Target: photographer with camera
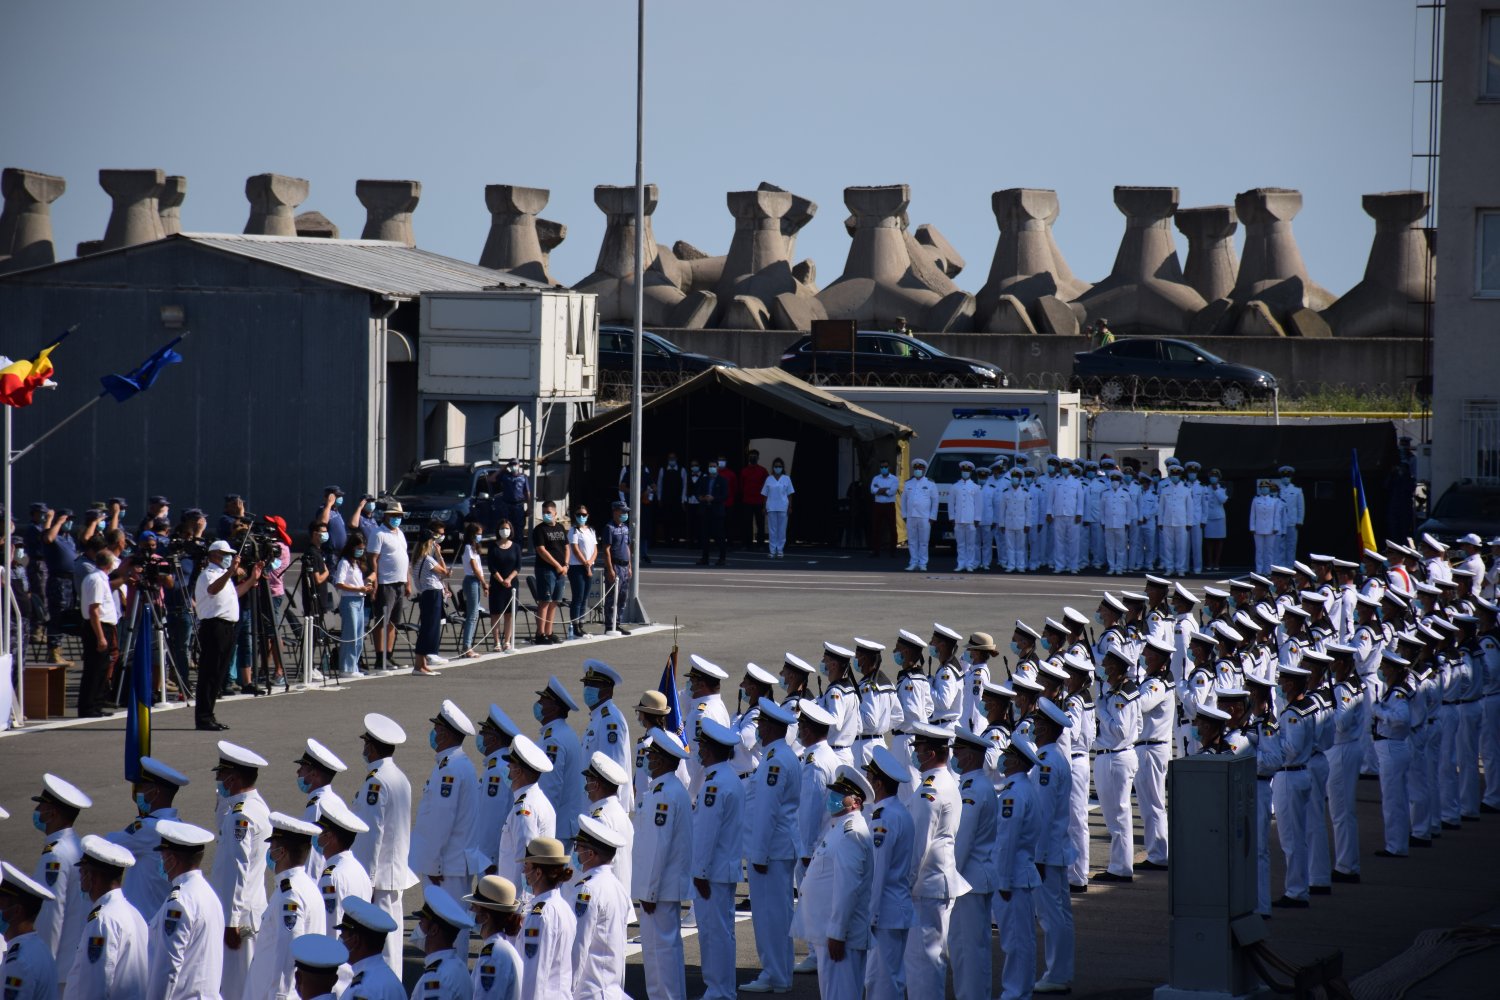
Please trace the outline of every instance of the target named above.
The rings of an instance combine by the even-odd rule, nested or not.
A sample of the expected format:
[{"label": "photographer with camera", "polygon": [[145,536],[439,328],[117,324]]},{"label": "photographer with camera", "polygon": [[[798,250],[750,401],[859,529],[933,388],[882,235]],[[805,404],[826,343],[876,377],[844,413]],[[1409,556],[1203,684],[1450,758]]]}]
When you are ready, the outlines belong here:
[{"label": "photographer with camera", "polygon": [[240,599],[261,577],[262,565],[255,562],[248,572],[241,575],[240,557],[226,540],[218,540],[208,548],[206,563],[199,574],[195,590],[195,597],[200,623],[200,656],[197,687],[196,728],[202,731],[221,731],[229,728],[216,719],[214,711],[222,680],[228,671],[240,615]]},{"label": "photographer with camera", "polygon": [[222,540],[229,539],[236,531],[236,526],[243,521],[247,510],[243,496],[232,493],[226,495],[224,499],[224,507],[217,526],[216,537]]}]

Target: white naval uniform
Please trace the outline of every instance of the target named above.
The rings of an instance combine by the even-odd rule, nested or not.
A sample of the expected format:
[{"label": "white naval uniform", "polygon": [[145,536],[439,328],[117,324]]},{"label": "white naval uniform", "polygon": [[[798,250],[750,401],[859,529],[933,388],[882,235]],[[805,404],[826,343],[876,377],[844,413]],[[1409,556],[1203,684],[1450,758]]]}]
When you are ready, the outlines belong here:
[{"label": "white naval uniform", "polygon": [[110,833],[106,839],[131,851],[136,863],[125,872],[122,888],[127,899],[148,922],[154,915],[168,892],[168,882],[156,863],[157,855],[156,848],[161,841],[155,825],[162,819],[178,820],[178,812],[173,806],[154,810],[149,816],[139,816],[122,830]]},{"label": "white naval uniform", "polygon": [[122,889],[110,890],[92,903],[65,981],[67,996],[85,998],[107,997],[111,1000],[148,1000],[148,931],[145,921],[126,898]]},{"label": "white naval uniform", "polygon": [[350,800],[351,810],[369,826],[369,831],[356,837],[351,851],[369,875],[372,887],[370,901],[397,922],[398,931],[388,934],[383,953],[386,965],[399,977],[402,967],[402,935],[399,930],[405,919],[402,898],[405,890],[418,883],[407,863],[411,830],[411,789],[408,779],[391,757],[379,759],[370,765],[364,783]]},{"label": "white naval uniform", "polygon": [[1410,814],[1406,785],[1410,760],[1409,736],[1410,732],[1410,691],[1402,683],[1388,689],[1372,707],[1371,714],[1375,724],[1375,749],[1379,762],[1379,778],[1384,829],[1384,850],[1403,857],[1408,853],[1410,833]]},{"label": "white naval uniform", "polygon": [[937,487],[925,477],[907,479],[900,496],[901,514],[905,521],[909,554],[909,564],[907,568],[926,570],[928,561],[931,523],[937,517],[938,499]]},{"label": "white naval uniform", "polygon": [[[324,796],[336,796],[333,786],[329,784],[313,789],[306,800],[302,820],[316,825],[323,812],[320,801]],[[310,878],[316,882],[325,864],[325,860],[314,836],[308,859],[304,869]]]},{"label": "white naval uniform", "polygon": [[846,678],[831,684],[818,699],[818,704],[832,715],[835,721],[829,729],[827,740],[841,763],[854,764],[853,746],[860,732],[860,701],[855,684]]},{"label": "white naval uniform", "polygon": [[949,932],[949,951],[952,959],[955,996],[989,998],[992,968],[991,951],[989,944],[992,897],[996,883],[998,859],[996,837],[997,800],[993,784],[981,768],[959,776],[960,818],[955,840],[954,856],[957,869],[970,888],[955,901]]},{"label": "white naval uniform", "polygon": [[1109,860],[1107,870],[1116,875],[1133,876],[1134,839],[1130,800],[1130,793],[1138,765],[1134,744],[1140,738],[1141,726],[1140,688],[1127,679],[1120,688],[1102,690],[1096,705],[1098,733],[1094,741],[1094,782],[1110,842]]},{"label": "white naval uniform", "polygon": [[692,820],[692,879],[709,882],[709,899],[704,899],[695,887],[691,897],[699,934],[702,972],[705,989],[702,1000],[735,1000],[735,888],[741,872],[744,820],[744,788],[730,760],[705,768],[701,786],[694,800]]},{"label": "white naval uniform", "polygon": [[[820,996],[825,1000],[861,1000],[864,994],[865,967],[870,941],[873,851],[869,828],[861,812],[852,811],[833,818],[814,852],[802,881],[800,901],[793,922],[793,935],[807,941],[817,960]],[[835,961],[830,955],[827,942],[831,939],[845,942],[844,959]]]},{"label": "white naval uniform", "polygon": [[819,843],[830,822],[830,818],[825,808],[827,788],[834,780],[840,761],[825,739],[803,750],[801,762],[800,795],[798,810],[798,840],[801,859],[809,859]]},{"label": "white naval uniform", "polygon": [[[1316,703],[1305,695],[1287,708],[1280,717],[1281,766],[1272,783],[1272,799],[1278,835],[1285,860],[1284,894],[1291,899],[1306,900],[1309,893],[1306,821],[1311,790],[1311,776],[1308,767],[1316,742]],[[1408,808],[1403,795],[1403,808]]]},{"label": "white naval uniform", "polygon": [[1052,562],[1054,573],[1077,572],[1079,568],[1079,535],[1082,525],[1074,519],[1081,518],[1085,508],[1085,497],[1082,483],[1072,476],[1060,477],[1050,485],[1048,493],[1048,507],[1049,523],[1053,537]]},{"label": "white naval uniform", "polygon": [[913,854],[915,869],[913,874],[914,924],[908,938],[905,956],[909,992],[912,996],[933,997],[942,996],[947,977],[949,920],[955,900],[969,890],[969,885],[956,868],[954,850],[962,803],[953,773],[946,765],[923,771],[909,805],[913,826]]},{"label": "white naval uniform", "polygon": [[966,664],[963,681],[962,705],[958,724],[976,733],[981,731],[987,723],[982,700],[983,685],[991,680],[990,660],[975,662],[972,658],[972,654],[966,654]]},{"label": "white naval uniform", "polygon": [[1281,765],[1281,734],[1277,723],[1263,716],[1245,731],[1255,756],[1257,773],[1256,805],[1257,815],[1257,912],[1265,916],[1270,916],[1270,849],[1272,801],[1272,782]]},{"label": "white naval uniform", "polygon": [[893,795],[870,805],[870,829],[874,857],[872,875],[871,943],[867,959],[865,985],[867,1000],[906,1000],[905,945],[915,916],[911,892],[913,860],[913,828],[910,813],[897,795]]},{"label": "white naval uniform", "polygon": [[941,717],[955,716],[961,714],[963,703],[963,665],[955,660],[950,660],[940,665],[934,673],[931,682],[932,715],[928,718],[908,719],[909,723],[928,722],[931,717]]},{"label": "white naval uniform", "polygon": [[529,896],[524,875],[524,860],[529,842],[538,837],[554,837],[556,829],[555,809],[537,783],[515,789],[512,813],[502,829],[495,859],[497,874],[510,880],[517,888],[518,900],[524,901]]},{"label": "white naval uniform", "polygon": [[895,688],[882,669],[860,680],[857,689],[857,732],[852,753],[854,766],[862,768],[870,761],[876,745],[884,745],[885,737],[900,721],[900,707]]},{"label": "white naval uniform", "polygon": [[997,792],[996,847],[996,870],[994,911],[1000,944],[1004,953],[999,1000],[1022,1000],[1031,996],[1036,977],[1036,943],[1035,894],[1042,881],[1036,867],[1035,847],[1045,828],[1044,804],[1038,798],[1037,788],[1026,773],[1019,773],[1006,778]]},{"label": "white naval uniform", "polygon": [[68,827],[47,835],[41,855],[32,877],[55,894],[55,898],[44,902],[34,924],[34,931],[55,959],[58,976],[66,974],[91,902],[79,889],[79,872],[77,865],[82,853],[80,838],[73,828]]},{"label": "white naval uniform", "polygon": [[168,893],[148,927],[148,955],[149,965],[148,996],[154,1000],[198,1000],[220,996],[223,963],[225,922],[223,905],[201,871],[194,869],[179,876],[171,882]]},{"label": "white naval uniform", "polygon": [[1289,482],[1280,484],[1280,496],[1286,508],[1281,541],[1280,563],[1289,567],[1295,561],[1299,530],[1305,519],[1305,497],[1303,489]]},{"label": "white naval uniform", "polygon": [[1001,564],[1008,573],[1028,570],[1027,545],[1031,532],[1031,492],[1023,486],[1014,486],[1001,490],[996,500],[997,512],[1002,535],[1000,540]]},{"label": "white naval uniform", "polygon": [[209,881],[221,902],[224,927],[240,930],[241,944],[237,950],[223,947],[221,992],[230,997],[241,996],[246,988],[262,914],[266,906],[266,847],[271,830],[268,807],[258,791],[251,789],[237,795],[217,798],[218,836]]},{"label": "white naval uniform", "polygon": [[[801,783],[801,760],[783,739],[766,746],[758,769],[747,780],[754,783],[754,809],[747,818],[744,843],[747,880],[751,903],[751,922],[763,976],[773,987],[790,987],[793,951],[790,937],[793,891],[793,870],[799,856],[799,814]],[[756,871],[756,866],[765,867],[765,873]]]},{"label": "white naval uniform", "polygon": [[572,950],[574,1000],[626,1000],[623,985],[627,928],[633,909],[628,892],[616,875],[614,864],[605,864],[581,873],[569,887],[577,927]]},{"label": "white naval uniform", "polygon": [[950,486],[948,498],[948,512],[954,526],[956,555],[956,568],[959,572],[975,569],[978,564],[978,529],[983,498],[982,490],[974,480],[961,478]]},{"label": "white naval uniform", "polygon": [[1091,777],[1089,745],[1097,726],[1094,698],[1091,685],[1068,697],[1063,705],[1071,726],[1059,736],[1058,749],[1067,754],[1071,777],[1068,805],[1069,814],[1067,832],[1072,848],[1072,861],[1068,864],[1067,877],[1069,885],[1087,885],[1089,876],[1088,837],[1089,790]]},{"label": "white naval uniform", "polygon": [[[462,909],[462,897],[470,892],[472,878],[479,870],[470,851],[470,840],[477,808],[478,789],[477,776],[471,761],[460,744],[435,752],[436,762],[421,794],[412,831],[408,859],[409,868],[423,881],[424,892],[443,891]],[[461,955],[468,955],[469,929],[460,930],[453,946]]]},{"label": "white naval uniform", "polygon": [[647,913],[645,906],[638,908],[643,968],[647,993],[654,999],[683,1000],[686,991],[679,902],[688,898],[689,870],[692,859],[692,828],[691,801],[685,786],[670,772],[654,779],[647,792],[639,799],[636,807],[632,896],[643,903],[654,903],[654,912]]},{"label": "white naval uniform", "polygon": [[578,815],[584,811],[588,800],[584,790],[583,773],[588,764],[578,737],[564,717],[543,725],[536,741],[553,765],[553,769],[539,777],[538,784],[556,811],[556,837],[567,845],[576,833]]},{"label": "white naval uniform", "polygon": [[498,749],[485,757],[482,770],[478,774],[478,791],[470,847],[482,856],[484,869],[496,864],[496,857],[502,830],[512,811],[514,796],[510,783],[508,762],[500,756],[502,750]]},{"label": "white naval uniform", "polygon": [[534,897],[528,907],[520,938],[522,967],[521,1000],[572,1000],[574,979],[572,954],[577,922],[570,899],[565,898],[565,886],[557,886]]},{"label": "white naval uniform", "polygon": [[349,849],[327,858],[318,879],[318,887],[322,900],[324,914],[325,934],[337,938],[337,927],[343,916],[343,900],[351,895],[369,903],[372,892],[372,884],[368,873]]},{"label": "white naval uniform", "polygon": [[292,955],[292,940],[304,934],[326,934],[325,909],[317,886],[301,866],[276,873],[274,880],[277,889],[270,897],[261,919],[256,951],[247,979],[245,997],[281,1000],[296,1000],[298,995],[294,980],[295,967]]},{"label": "white naval uniform", "polygon": [[1133,780],[1137,803],[1141,814],[1146,860],[1158,864],[1166,864],[1168,860],[1168,825],[1166,803],[1166,780],[1177,707],[1174,682],[1168,677],[1151,676],[1141,685],[1138,703],[1141,720],[1141,730],[1134,749],[1137,760],[1137,769]]},{"label": "white naval uniform", "polygon": [[[411,994],[413,1000],[425,1000],[430,997],[446,1000],[471,1000],[472,981],[465,957],[461,957],[454,949],[448,948],[425,955],[423,972]],[[393,932],[399,939],[399,932]]]},{"label": "white naval uniform", "polygon": [[496,933],[484,939],[474,963],[471,978],[471,989],[474,1000],[519,1000],[523,975],[521,959],[512,942],[502,933]]},{"label": "white naval uniform", "polygon": [[[626,887],[627,897],[633,874],[633,852],[634,830],[632,817],[623,805],[618,795],[611,795],[589,803],[587,815],[604,823],[623,838],[625,844],[618,849],[611,865],[613,873],[622,886]],[[636,919],[632,911],[627,922]]]},{"label": "white naval uniform", "polygon": [[[904,728],[918,722],[925,722],[933,716],[933,703],[931,679],[922,671],[920,664],[914,664],[909,668],[902,668],[896,679],[896,694],[901,720],[900,726]],[[904,732],[898,731],[892,740],[890,748],[897,760],[908,760],[912,739]]]},{"label": "white naval uniform", "polygon": [[[588,724],[581,743],[582,754],[581,758],[585,767],[594,752],[600,752],[615,762],[629,775],[632,768],[632,743],[630,726],[625,714],[612,699],[594,707],[590,713]],[[628,784],[620,789],[620,799],[627,813],[633,811],[634,795],[632,786]]]},{"label": "white naval uniform", "polygon": [[1255,572],[1267,576],[1279,550],[1279,539],[1284,523],[1285,507],[1278,499],[1269,495],[1258,495],[1252,500],[1249,515],[1249,527],[1254,539]]},{"label": "white naval uniform", "polygon": [[1065,986],[1071,983],[1074,973],[1075,946],[1074,922],[1071,910],[1071,898],[1066,869],[1074,861],[1073,846],[1067,836],[1072,788],[1072,772],[1066,748],[1057,743],[1037,747],[1040,763],[1031,769],[1030,778],[1034,782],[1042,825],[1042,834],[1036,843],[1036,863],[1044,865],[1040,892],[1036,897],[1037,921],[1043,933],[1044,980]]},{"label": "white naval uniform", "polygon": [[58,994],[57,962],[36,931],[15,936],[6,944],[3,956],[0,960],[0,984],[3,984],[5,1000],[56,1000]]},{"label": "white naval uniform", "polygon": [[700,697],[691,699],[683,706],[682,717],[686,737],[685,744],[689,752],[689,757],[684,763],[687,770],[687,788],[690,796],[696,796],[701,784],[702,767],[697,758],[698,719],[709,718],[722,724],[727,728],[731,726],[730,716],[720,694],[716,692]]},{"label": "white naval uniform", "polygon": [[1167,575],[1184,576],[1188,570],[1188,548],[1191,499],[1189,488],[1180,481],[1174,482],[1169,478],[1162,481],[1157,490],[1157,518],[1161,531],[1161,544],[1160,561]]},{"label": "white naval uniform", "polygon": [[[383,954],[370,956],[352,964],[349,968],[351,977],[343,995],[344,1000],[407,1000],[407,994],[401,981],[386,962]],[[387,936],[400,939],[399,930]]]}]

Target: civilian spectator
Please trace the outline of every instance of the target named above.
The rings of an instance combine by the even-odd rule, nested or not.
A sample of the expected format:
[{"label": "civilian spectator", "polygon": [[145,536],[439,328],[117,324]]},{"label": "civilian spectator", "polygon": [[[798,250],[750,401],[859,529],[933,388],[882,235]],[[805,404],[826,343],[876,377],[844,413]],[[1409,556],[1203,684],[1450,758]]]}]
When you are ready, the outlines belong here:
[{"label": "civilian spectator", "polygon": [[154,530],[154,523],[159,519],[164,518],[170,520],[170,501],[163,495],[152,495],[148,501],[145,516],[138,527],[139,531]]},{"label": "civilian spectator", "polygon": [[328,545],[331,538],[329,524],[316,518],[309,526],[309,545],[302,558],[303,584],[310,585],[310,590],[319,597],[309,606],[304,608],[304,612],[317,616],[334,609],[326,598],[326,590],[330,577],[330,570],[324,554],[324,546]]},{"label": "civilian spectator", "polygon": [[726,487],[726,493],[724,499],[724,507],[725,521],[723,528],[727,545],[729,528],[735,522],[739,500],[739,491],[738,478],[735,472],[729,468],[725,454],[720,453],[714,463],[717,468],[717,476],[722,480]]},{"label": "civilian spectator", "polygon": [[338,668],[341,676],[349,677],[358,674],[366,626],[366,600],[376,591],[373,579],[367,575],[364,566],[366,542],[363,532],[356,530],[347,533],[346,542],[340,552],[332,574],[334,589],[340,600],[339,606],[341,625]]},{"label": "civilian spectator", "polygon": [[116,564],[116,557],[108,548],[101,548],[88,563],[81,590],[81,603],[85,625],[83,639],[83,666],[78,699],[78,717],[99,717],[105,714],[102,708],[105,686],[116,652],[116,632],[120,613],[108,576]]},{"label": "civilian spectator", "polygon": [[668,452],[665,463],[657,474],[655,527],[659,529],[658,536],[668,546],[679,544],[684,537],[684,505],[687,498],[685,489],[686,478],[674,452]]},{"label": "civilian spectator", "polygon": [[64,508],[49,512],[42,553],[47,569],[46,589],[45,593],[48,619],[46,636],[47,654],[50,663],[67,663],[61,654],[60,644],[65,615],[75,609],[74,571],[79,549],[71,533],[74,526],[72,509]]},{"label": "civilian spectator", "polygon": [[[508,652],[513,650],[513,636],[514,613],[518,599],[517,582],[521,565],[521,547],[513,541],[514,525],[508,520],[502,519],[488,548],[486,566],[489,582],[489,604],[492,623],[490,637],[493,649]],[[496,639],[497,630],[500,638]]]},{"label": "civilian spectator", "polygon": [[236,523],[245,516],[246,510],[245,500],[238,494],[227,494],[224,499],[224,506],[217,525],[216,537],[220,539],[228,539],[234,534]]},{"label": "civilian spectator", "polygon": [[602,600],[606,635],[629,634],[629,629],[624,626],[621,613],[627,606],[630,580],[632,576],[631,555],[631,535],[628,523],[630,508],[624,501],[616,501],[612,506],[611,521],[606,525],[601,547],[605,564],[606,591]]},{"label": "civilian spectator", "polygon": [[686,521],[686,529],[685,544],[689,546],[702,545],[704,534],[706,505],[701,502],[701,496],[707,487],[707,475],[698,461],[691,459],[688,473],[684,482]]},{"label": "civilian spectator", "polygon": [[275,542],[276,553],[265,570],[271,601],[271,609],[272,621],[278,625],[282,618],[281,612],[286,601],[284,575],[291,562],[290,548],[278,538]]},{"label": "civilian spectator", "polygon": [[30,508],[30,522],[21,534],[29,557],[26,567],[26,578],[34,612],[29,621],[32,642],[44,641],[46,621],[47,565],[44,557],[47,543],[47,534],[50,529],[50,511],[46,502],[34,502]]},{"label": "civilian spectator", "polygon": [[878,475],[872,478],[869,490],[871,498],[871,555],[878,558],[883,548],[890,557],[896,556],[896,530],[895,521],[900,481],[891,471],[890,461],[881,459]]},{"label": "civilian spectator", "polygon": [[348,531],[340,509],[344,505],[345,493],[339,485],[331,485],[324,488],[322,505],[316,517],[327,524],[329,538],[325,552],[342,553],[346,544]]},{"label": "civilian spectator", "polygon": [[464,604],[464,622],[460,647],[463,657],[472,657],[478,654],[474,648],[478,622],[484,598],[488,594],[487,576],[480,555],[483,538],[480,525],[471,523],[464,525],[462,549],[460,555],[460,583]]},{"label": "civilian spectator", "polygon": [[745,546],[752,547],[764,541],[767,533],[767,517],[766,497],[762,492],[762,487],[768,477],[767,469],[760,464],[759,451],[752,449],[748,452],[746,464],[738,471],[738,516],[740,523],[739,538]]},{"label": "civilian spectator", "polygon": [[374,634],[378,670],[389,671],[399,669],[392,661],[395,647],[396,625],[400,622],[406,599],[411,596],[410,561],[404,536],[400,530],[405,511],[400,502],[391,502],[381,514],[382,524],[371,525],[367,538],[369,555],[375,559],[377,584],[375,613],[377,618]]},{"label": "civilian spectator", "polygon": [[707,475],[697,483],[698,494],[696,498],[701,512],[701,555],[698,565],[707,565],[711,544],[716,539],[720,550],[717,565],[723,566],[727,563],[726,508],[730,492],[730,486],[724,477],[720,475],[718,462],[709,461]]},{"label": "civilian spectator", "polygon": [[542,507],[542,520],[531,533],[534,550],[538,608],[536,644],[554,644],[560,641],[552,634],[557,606],[561,604],[567,571],[566,562],[568,555],[567,531],[557,521],[555,504],[548,500]]},{"label": "civilian spectator", "polygon": [[229,728],[217,720],[214,714],[223,676],[227,673],[233,648],[236,625],[240,618],[239,599],[259,580],[262,568],[257,563],[240,579],[236,579],[241,561],[229,544],[221,539],[208,548],[207,562],[198,576],[195,597],[199,620],[200,655],[195,708],[196,729],[207,731],[221,731]]},{"label": "civilian spectator", "polygon": [[521,472],[518,460],[513,458],[507,464],[504,471],[497,476],[497,484],[494,492],[501,518],[510,521],[515,534],[515,544],[523,542],[532,500],[531,483]]},{"label": "civilian spectator", "polygon": [[773,558],[783,558],[787,535],[787,527],[791,498],[795,491],[791,478],[785,474],[785,465],[782,458],[778,457],[773,460],[771,477],[762,484],[762,492],[769,533],[769,555]]},{"label": "civilian spectator", "polygon": [[[254,683],[254,666],[255,650],[253,642],[254,634],[251,625],[254,600],[240,601],[240,617],[235,636],[235,643],[228,670],[222,681],[222,690],[226,690],[238,679],[238,693],[256,695],[264,693]],[[237,555],[244,551],[250,528],[249,522],[241,518],[233,524],[227,540]],[[258,563],[262,575],[267,567]]]},{"label": "civilian spectator", "polygon": [[586,506],[579,506],[574,513],[572,527],[568,533],[568,577],[571,599],[568,638],[572,639],[581,638],[585,636],[584,621],[588,608],[588,600],[592,584],[593,565],[597,557],[597,537],[592,527],[588,526],[589,514]]},{"label": "civilian spectator", "polygon": [[423,535],[413,555],[419,617],[419,628],[415,648],[414,675],[435,676],[428,664],[445,662],[438,654],[440,647],[444,597],[446,593],[445,581],[451,572],[442,556],[443,527],[441,522],[433,521]]}]

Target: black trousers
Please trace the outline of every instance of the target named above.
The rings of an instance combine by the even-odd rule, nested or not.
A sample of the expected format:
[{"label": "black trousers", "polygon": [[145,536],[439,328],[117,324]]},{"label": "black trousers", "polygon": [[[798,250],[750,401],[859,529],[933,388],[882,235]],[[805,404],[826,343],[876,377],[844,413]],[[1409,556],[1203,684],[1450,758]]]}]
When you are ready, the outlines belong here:
[{"label": "black trousers", "polygon": [[200,651],[196,692],[195,717],[198,724],[215,721],[215,706],[220,693],[222,680],[227,670],[233,652],[237,622],[216,618],[200,619],[199,628]]},{"label": "black trousers", "polygon": [[91,626],[85,628],[82,636],[84,649],[78,701],[78,717],[93,717],[101,714],[101,703],[116,647],[116,625],[100,623],[106,642],[105,650],[99,651],[96,637]]}]

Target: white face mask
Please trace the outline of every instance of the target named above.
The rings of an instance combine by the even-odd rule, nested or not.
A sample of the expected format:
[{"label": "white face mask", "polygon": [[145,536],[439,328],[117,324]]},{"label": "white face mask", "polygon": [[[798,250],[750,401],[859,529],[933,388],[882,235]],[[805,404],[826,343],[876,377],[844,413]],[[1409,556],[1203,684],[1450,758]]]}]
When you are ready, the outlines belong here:
[{"label": "white face mask", "polygon": [[509,539],[512,533],[510,528],[500,528],[499,534],[502,539]]}]

